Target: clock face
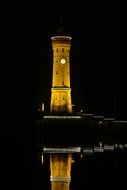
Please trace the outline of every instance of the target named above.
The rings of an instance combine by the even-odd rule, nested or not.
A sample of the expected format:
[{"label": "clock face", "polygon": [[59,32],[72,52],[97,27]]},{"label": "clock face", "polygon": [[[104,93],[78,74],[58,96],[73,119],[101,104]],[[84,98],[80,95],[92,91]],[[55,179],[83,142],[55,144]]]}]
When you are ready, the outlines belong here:
[{"label": "clock face", "polygon": [[61,58],[61,61],[60,59],[61,64],[65,64],[66,63],[66,59],[65,58]]}]

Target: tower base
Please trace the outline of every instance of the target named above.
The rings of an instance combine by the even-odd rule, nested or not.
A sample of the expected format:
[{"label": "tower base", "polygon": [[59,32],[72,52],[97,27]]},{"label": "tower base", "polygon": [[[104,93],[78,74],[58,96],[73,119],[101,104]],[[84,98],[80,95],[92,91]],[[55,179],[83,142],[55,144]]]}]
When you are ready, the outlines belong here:
[{"label": "tower base", "polygon": [[53,112],[64,112],[71,113],[72,111],[71,95],[71,88],[52,88],[51,103],[50,111]]}]

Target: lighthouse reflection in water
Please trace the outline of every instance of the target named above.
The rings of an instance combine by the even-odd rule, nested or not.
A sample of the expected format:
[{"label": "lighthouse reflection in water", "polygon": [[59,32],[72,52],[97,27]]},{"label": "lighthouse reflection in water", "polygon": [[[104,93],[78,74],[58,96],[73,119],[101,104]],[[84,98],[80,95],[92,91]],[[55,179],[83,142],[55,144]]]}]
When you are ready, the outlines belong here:
[{"label": "lighthouse reflection in water", "polygon": [[80,152],[80,148],[78,147],[74,148],[44,148],[44,152],[47,153],[48,153],[49,161],[50,179],[50,186],[51,190],[69,190],[70,188],[71,178],[71,174],[72,164],[74,163],[73,154],[76,153]]},{"label": "lighthouse reflection in water", "polygon": [[71,176],[71,168],[72,156],[68,154],[64,155],[66,154],[51,154],[50,157],[50,176],[51,186],[51,190],[69,190],[70,186]]},{"label": "lighthouse reflection in water", "polygon": [[42,158],[43,164],[44,178],[45,180],[43,184],[46,190],[74,190],[81,189],[84,187],[91,188],[95,188],[102,189],[102,183],[106,188],[111,187],[117,187],[117,185],[126,185],[125,177],[124,172],[127,168],[127,164],[126,160],[127,158],[127,154],[126,147],[123,149],[119,149],[114,146],[114,149],[108,148],[110,149],[104,148],[102,152],[102,146],[98,152],[98,148],[84,149],[79,148],[81,147],[71,148],[44,148],[43,153],[43,160]]}]

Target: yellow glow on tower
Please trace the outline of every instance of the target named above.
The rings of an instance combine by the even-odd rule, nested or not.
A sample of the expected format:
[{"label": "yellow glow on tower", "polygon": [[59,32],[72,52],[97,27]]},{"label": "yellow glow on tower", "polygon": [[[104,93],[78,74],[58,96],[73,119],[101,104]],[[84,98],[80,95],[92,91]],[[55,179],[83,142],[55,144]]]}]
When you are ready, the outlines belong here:
[{"label": "yellow glow on tower", "polygon": [[51,102],[50,111],[53,112],[67,112],[71,113],[72,111],[71,93],[70,82],[70,53],[71,41],[71,37],[67,36],[56,36],[51,38],[52,42],[53,54],[53,76],[52,81],[51,98]]}]

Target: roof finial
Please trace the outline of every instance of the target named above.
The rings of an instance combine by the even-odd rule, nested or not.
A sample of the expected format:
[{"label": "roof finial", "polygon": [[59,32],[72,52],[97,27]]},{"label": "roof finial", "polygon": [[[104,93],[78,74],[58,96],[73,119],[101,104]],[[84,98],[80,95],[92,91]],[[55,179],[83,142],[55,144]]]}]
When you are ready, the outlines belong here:
[{"label": "roof finial", "polygon": [[60,16],[58,21],[57,32],[59,35],[65,35],[65,27],[63,22],[63,18],[64,17]]}]

